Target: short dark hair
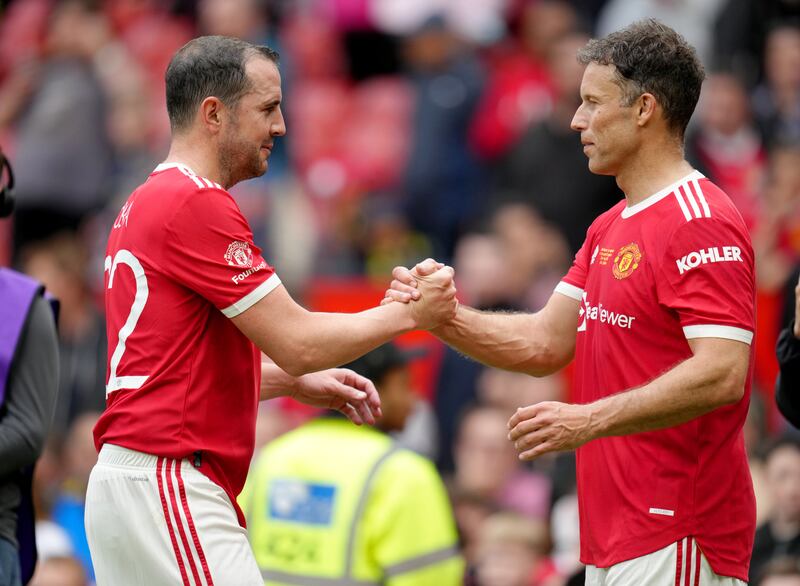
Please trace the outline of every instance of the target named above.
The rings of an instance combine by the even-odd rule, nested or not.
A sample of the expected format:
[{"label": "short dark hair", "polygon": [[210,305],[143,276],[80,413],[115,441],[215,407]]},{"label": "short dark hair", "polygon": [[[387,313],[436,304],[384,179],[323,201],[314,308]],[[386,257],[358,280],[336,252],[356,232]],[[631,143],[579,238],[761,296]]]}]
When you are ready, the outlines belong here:
[{"label": "short dark hair", "polygon": [[654,19],[647,19],[632,24],[601,39],[592,39],[578,54],[578,60],[583,64],[596,63],[602,65],[613,65],[616,71],[617,80],[623,92],[624,105],[629,106],[643,93],[651,93],[662,106],[667,124],[682,138],[698,101],[705,72],[694,48],[676,31]]},{"label": "short dark hair", "polygon": [[167,110],[172,131],[184,129],[190,124],[200,103],[209,96],[215,96],[228,106],[234,106],[250,87],[250,83],[245,72],[246,63],[252,56],[263,56],[277,65],[279,57],[278,53],[267,46],[255,45],[239,39],[222,36],[206,36],[193,39],[176,52],[169,64],[165,73]]}]

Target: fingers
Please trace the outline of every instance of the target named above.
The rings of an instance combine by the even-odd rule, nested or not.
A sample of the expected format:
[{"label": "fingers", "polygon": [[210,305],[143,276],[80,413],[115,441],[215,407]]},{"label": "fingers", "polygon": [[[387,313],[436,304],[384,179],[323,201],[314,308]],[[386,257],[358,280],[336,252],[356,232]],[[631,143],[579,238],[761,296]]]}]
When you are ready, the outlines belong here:
[{"label": "fingers", "polygon": [[403,303],[407,303],[413,300],[418,300],[420,296],[420,292],[416,287],[417,283],[415,279],[413,288],[396,279],[391,282],[389,289],[386,292],[386,298]]},{"label": "fingers", "polygon": [[407,268],[402,266],[396,266],[392,271],[392,276],[394,280],[392,284],[392,288],[394,288],[394,281],[398,281],[402,284],[412,289],[416,287],[416,283],[415,278],[411,271]]},{"label": "fingers", "polygon": [[421,262],[416,265],[413,272],[420,276],[426,276],[430,275],[434,273],[446,265],[434,260],[435,259],[428,258]]},{"label": "fingers", "polygon": [[345,403],[342,407],[337,409],[342,413],[352,422],[357,425],[362,425],[363,421],[360,416],[356,409],[351,405],[349,403]]},{"label": "fingers", "polygon": [[510,431],[508,436],[511,441],[515,441],[521,434],[517,427],[523,422],[534,418],[538,412],[537,405],[532,405],[519,408],[509,420],[508,427]]},{"label": "fingers", "polygon": [[356,405],[364,420],[370,424],[374,424],[376,419],[382,416],[380,396],[373,382],[369,379],[351,370],[347,370],[349,378],[347,382],[364,393],[366,397]]},{"label": "fingers", "polygon": [[336,394],[341,397],[357,411],[362,422],[372,425],[376,422],[376,419],[382,416],[380,396],[375,386],[371,380],[349,369],[336,369],[337,376],[340,380],[340,385],[336,390]]}]

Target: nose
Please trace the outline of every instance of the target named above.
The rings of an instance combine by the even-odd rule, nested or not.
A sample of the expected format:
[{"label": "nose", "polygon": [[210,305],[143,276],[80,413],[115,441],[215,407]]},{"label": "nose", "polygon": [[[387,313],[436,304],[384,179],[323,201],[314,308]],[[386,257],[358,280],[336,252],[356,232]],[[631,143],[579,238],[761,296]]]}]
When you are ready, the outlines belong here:
[{"label": "nose", "polygon": [[587,118],[584,111],[583,105],[580,105],[576,111],[570,124],[571,129],[578,132],[581,132],[587,128]]},{"label": "nose", "polygon": [[277,115],[270,128],[270,136],[284,136],[286,133],[286,127],[285,120],[283,116],[282,112],[279,108]]}]

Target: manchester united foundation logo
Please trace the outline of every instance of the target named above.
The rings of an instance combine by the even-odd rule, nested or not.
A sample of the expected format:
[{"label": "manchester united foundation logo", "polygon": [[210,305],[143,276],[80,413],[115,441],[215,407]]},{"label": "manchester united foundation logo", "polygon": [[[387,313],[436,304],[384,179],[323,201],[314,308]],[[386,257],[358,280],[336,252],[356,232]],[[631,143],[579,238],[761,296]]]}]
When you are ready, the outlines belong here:
[{"label": "manchester united foundation logo", "polygon": [[241,267],[248,268],[252,266],[253,260],[253,255],[248,243],[240,241],[233,241],[228,247],[224,257],[226,261],[229,265],[235,265]]},{"label": "manchester united foundation logo", "polygon": [[623,279],[629,277],[639,265],[642,255],[637,243],[632,243],[620,248],[614,260],[612,269],[615,279]]}]

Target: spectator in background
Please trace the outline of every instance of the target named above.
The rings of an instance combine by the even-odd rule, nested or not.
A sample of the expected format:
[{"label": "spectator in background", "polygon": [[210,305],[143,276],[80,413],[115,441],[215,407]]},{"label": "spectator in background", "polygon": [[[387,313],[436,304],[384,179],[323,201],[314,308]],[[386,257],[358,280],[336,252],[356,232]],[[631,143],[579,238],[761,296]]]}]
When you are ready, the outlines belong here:
[{"label": "spectator in background", "polygon": [[796,142],[800,141],[800,24],[777,25],[767,36],[764,60],[765,74],[764,80],[755,90],[752,97],[755,118],[761,130],[767,145],[771,147],[778,143],[791,141]]},{"label": "spectator in background", "polygon": [[435,17],[428,20],[423,27],[405,40],[405,56],[408,74],[416,94],[416,110],[413,116],[411,146],[403,183],[406,200],[406,208],[412,227],[426,235],[431,241],[436,257],[447,263],[452,257],[457,239],[482,208],[484,190],[482,169],[468,146],[467,129],[482,89],[483,75],[479,64],[441,17]]},{"label": "spectator in background", "polygon": [[777,406],[784,417],[796,428],[800,428],[800,279],[794,289],[794,314],[791,323],[781,331],[777,344],[777,357],[780,369],[780,373],[776,382],[775,398]]},{"label": "spectator in background", "polygon": [[754,582],[767,562],[776,557],[789,554],[794,555],[800,554],[800,441],[792,437],[786,436],[772,443],[765,455],[766,481],[772,497],[772,512],[768,520],[757,529],[750,568],[750,583]]},{"label": "spectator in background", "polygon": [[93,299],[88,285],[89,273],[87,269],[88,251],[84,242],[74,234],[63,232],[38,243],[31,244],[23,248],[20,254],[24,271],[46,285],[61,302],[61,311],[59,330],[59,393],[51,432],[62,439],[74,420],[84,412],[101,412],[105,406],[106,354],[106,341],[105,322]]},{"label": "spectator in background", "polygon": [[787,555],[776,558],[772,560],[765,565],[753,586],[800,586],[800,557]]},{"label": "spectator in background", "polygon": [[511,148],[498,173],[496,190],[492,197],[492,205],[498,207],[509,202],[522,202],[532,207],[543,219],[556,227],[567,239],[571,253],[575,253],[583,242],[588,227],[595,217],[616,203],[622,197],[612,177],[593,175],[586,166],[586,158],[580,149],[580,136],[569,127],[572,117],[580,103],[579,89],[584,68],[575,58],[575,53],[589,40],[584,34],[570,34],[555,42],[549,57],[548,64],[558,97],[551,115],[528,128],[518,143]]},{"label": "spectator in background", "polygon": [[42,239],[62,229],[76,230],[88,214],[99,210],[107,199],[112,158],[106,123],[106,100],[103,89],[93,65],[93,45],[89,42],[98,20],[104,19],[97,2],[90,0],[66,0],[55,5],[50,18],[42,61],[22,66],[10,75],[27,77],[27,83],[7,82],[0,98],[1,110],[0,128],[13,123],[17,136],[15,163],[18,207],[14,220],[15,251],[27,241]]},{"label": "spectator in background", "polygon": [[50,557],[39,566],[29,586],[85,586],[88,584],[86,574],[80,562],[74,558],[70,557]]},{"label": "spectator in background", "polygon": [[[35,518],[32,484],[34,466],[44,447],[56,399],[58,372],[57,341],[55,311],[44,297],[44,287],[28,277],[0,267],[0,586],[20,586],[29,580],[36,563]],[[12,213],[14,201],[9,191],[14,187],[13,173],[4,155],[0,150],[0,219]]]},{"label": "spectator in background", "polygon": [[708,77],[704,84],[698,109],[698,124],[688,132],[686,144],[687,157],[699,170],[725,190],[740,212],[749,228],[755,225],[761,206],[760,190],[767,165],[767,154],[762,142],[761,137],[753,123],[747,91],[742,82],[730,73],[717,73]]},{"label": "spectator in background", "polygon": [[499,508],[503,508],[533,519],[547,520],[549,513],[551,487],[547,476],[525,469],[517,457],[515,448],[508,440],[506,422],[511,411],[492,406],[475,405],[466,410],[462,415],[455,448],[455,469],[451,481],[455,492],[471,494],[487,500]]},{"label": "spectator in background", "polygon": [[748,88],[751,88],[763,78],[765,44],[770,30],[778,23],[797,23],[800,19],[800,5],[794,0],[724,0],[713,27],[714,39],[713,69],[721,71],[731,71],[744,80]]},{"label": "spectator in background", "polygon": [[470,139],[476,151],[485,159],[493,160],[505,154],[517,141],[528,126],[541,120],[550,114],[558,97],[552,79],[551,69],[548,65],[554,45],[564,36],[576,29],[576,16],[574,8],[567,2],[558,0],[525,1],[520,11],[516,35],[505,46],[501,45],[495,56],[489,56],[490,76],[470,127]]},{"label": "spectator in background", "polygon": [[476,571],[475,586],[543,586],[560,584],[561,582],[548,555],[550,548],[549,532],[546,522],[524,518],[512,513],[500,512],[489,517],[484,523],[478,547],[478,561]]},{"label": "spectator in background", "polygon": [[[510,286],[516,275],[512,274],[504,246],[496,233],[471,233],[462,237],[456,247],[454,265],[460,276],[459,297],[462,302],[481,309],[518,310],[516,290]],[[451,473],[454,468],[453,452],[460,416],[467,406],[477,402],[477,381],[484,367],[446,346],[440,368],[434,400],[434,406],[439,434],[439,443],[437,467],[444,473]]]},{"label": "spectator in background", "polygon": [[66,438],[64,453],[64,479],[53,504],[52,517],[54,522],[64,529],[69,537],[75,556],[82,564],[87,575],[94,581],[94,572],[84,524],[86,491],[91,471],[97,460],[97,453],[94,446],[93,429],[99,417],[98,412],[86,412],[75,419]]},{"label": "spectator in background", "polygon": [[641,19],[653,18],[680,32],[690,45],[696,48],[699,57],[704,66],[711,62],[713,43],[712,26],[723,8],[724,0],[608,0],[598,14],[595,35],[604,36]]},{"label": "spectator in background", "polygon": [[264,579],[268,582],[303,584],[328,580],[349,583],[413,584],[417,586],[459,586],[462,582],[463,562],[457,550],[455,527],[443,484],[430,462],[391,440],[387,434],[402,431],[417,402],[409,383],[408,361],[414,356],[389,342],[346,366],[373,380],[381,398],[382,414],[374,428],[355,426],[335,413],[316,419],[270,443],[258,457],[239,500],[248,520],[249,538]]},{"label": "spectator in background", "polygon": [[756,271],[758,286],[761,291],[774,292],[783,289],[800,256],[800,143],[777,146],[771,151],[761,208],[757,223],[752,231],[753,246],[756,254]]}]

